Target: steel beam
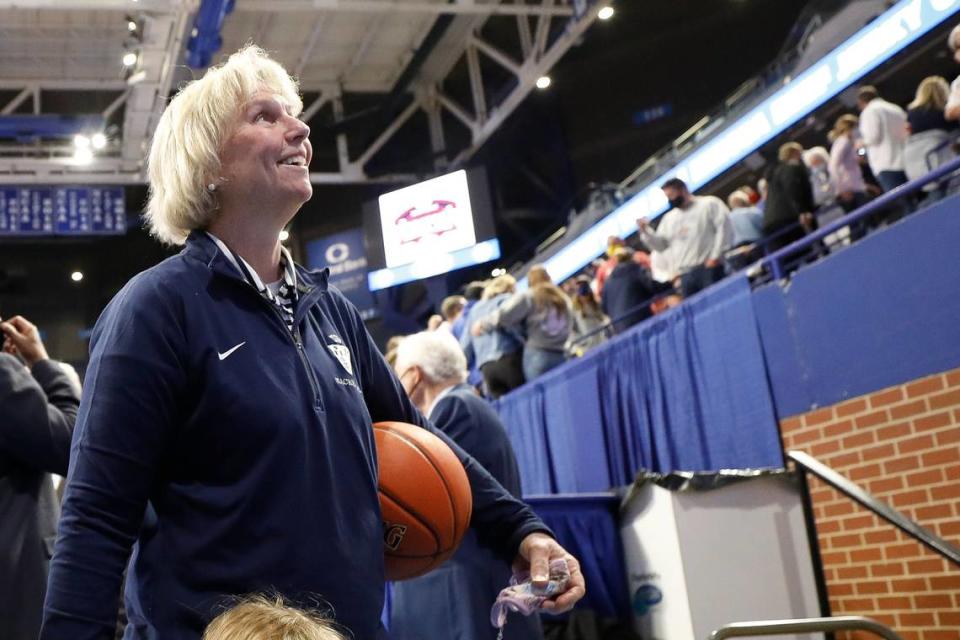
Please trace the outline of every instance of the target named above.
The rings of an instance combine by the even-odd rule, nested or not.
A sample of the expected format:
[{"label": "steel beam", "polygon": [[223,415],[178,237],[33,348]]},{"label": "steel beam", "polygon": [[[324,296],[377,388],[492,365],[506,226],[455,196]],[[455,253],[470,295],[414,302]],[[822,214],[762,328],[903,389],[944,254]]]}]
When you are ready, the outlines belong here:
[{"label": "steel beam", "polygon": [[491,44],[474,35],[471,41],[472,44],[490,58],[502,66],[515,75],[520,75],[520,65],[507,54],[501,51]]},{"label": "steel beam", "polygon": [[0,115],[8,115],[13,113],[25,100],[33,95],[33,86],[29,86],[25,88],[16,96],[0,111]]}]

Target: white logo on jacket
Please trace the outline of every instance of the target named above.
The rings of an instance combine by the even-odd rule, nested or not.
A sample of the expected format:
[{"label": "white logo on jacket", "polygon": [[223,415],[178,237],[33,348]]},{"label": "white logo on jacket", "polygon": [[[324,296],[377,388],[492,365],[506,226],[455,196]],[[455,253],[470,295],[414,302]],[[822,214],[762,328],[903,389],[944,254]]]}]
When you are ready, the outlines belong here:
[{"label": "white logo on jacket", "polygon": [[347,372],[351,375],[353,375],[353,369],[349,349],[345,346],[338,344],[334,345],[327,345],[330,351]]}]

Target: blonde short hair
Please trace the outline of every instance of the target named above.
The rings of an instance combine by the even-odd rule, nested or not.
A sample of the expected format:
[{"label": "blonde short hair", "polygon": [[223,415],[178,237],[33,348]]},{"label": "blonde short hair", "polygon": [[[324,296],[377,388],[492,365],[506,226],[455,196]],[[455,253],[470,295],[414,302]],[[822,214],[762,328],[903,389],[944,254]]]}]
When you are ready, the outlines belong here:
[{"label": "blonde short hair", "polygon": [[795,157],[802,157],[803,149],[802,145],[796,142],[787,142],[780,146],[778,150],[778,159],[782,162],[788,161]]},{"label": "blonde short hair", "polygon": [[482,299],[490,299],[498,295],[505,293],[514,293],[516,289],[516,279],[508,273],[497,277],[488,282],[483,292]]},{"label": "blonde short hair", "polygon": [[150,189],[145,216],[150,233],[162,242],[176,245],[183,244],[191,230],[207,228],[217,211],[215,196],[206,186],[220,175],[220,148],[232,132],[235,120],[246,102],[263,89],[279,94],[287,103],[293,115],[298,115],[303,108],[297,85],[284,68],[255,45],[247,45],[232,55],[222,65],[210,68],[202,78],[186,85],[170,102],[161,117],[154,133],[148,161]]},{"label": "blonde short hair", "polygon": [[330,621],[310,612],[303,611],[286,605],[280,597],[270,598],[263,596],[255,596],[245,600],[216,617],[208,626],[204,632],[201,640],[345,640],[345,636],[338,631]]},{"label": "blonde short hair", "polygon": [[908,109],[926,109],[940,111],[944,109],[949,98],[950,88],[946,80],[940,76],[930,76],[923,79],[918,86],[916,91],[914,100],[908,105]]}]

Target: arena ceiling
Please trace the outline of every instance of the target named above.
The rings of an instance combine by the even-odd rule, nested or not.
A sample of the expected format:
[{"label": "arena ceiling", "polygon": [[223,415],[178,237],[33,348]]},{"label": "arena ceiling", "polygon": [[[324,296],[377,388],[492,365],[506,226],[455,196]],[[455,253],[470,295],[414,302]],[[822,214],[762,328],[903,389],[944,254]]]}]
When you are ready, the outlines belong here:
[{"label": "arena ceiling", "polygon": [[[377,156],[396,139],[401,130],[415,128],[435,170],[461,165],[480,148],[594,21],[607,0],[238,0],[223,0],[0,0],[0,184],[144,184],[144,159],[152,131],[170,94],[212,62],[250,41],[266,48],[299,79],[305,99],[304,119],[311,124],[316,153],[310,176],[315,184],[413,180],[414,169],[391,165],[391,173],[373,171]],[[77,154],[75,134],[106,133],[104,147]],[[222,45],[215,54],[204,45],[222,35]],[[126,54],[136,57],[132,65],[121,62]]]}]

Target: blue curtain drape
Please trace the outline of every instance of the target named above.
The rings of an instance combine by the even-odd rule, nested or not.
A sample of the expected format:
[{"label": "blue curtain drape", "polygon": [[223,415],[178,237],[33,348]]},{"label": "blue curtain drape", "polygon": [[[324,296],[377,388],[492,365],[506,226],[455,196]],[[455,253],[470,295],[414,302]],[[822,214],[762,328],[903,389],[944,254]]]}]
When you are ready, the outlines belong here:
[{"label": "blue curtain drape", "polygon": [[593,610],[599,617],[615,617],[624,620],[630,620],[630,599],[622,547],[619,532],[619,498],[610,494],[590,494],[584,495],[531,496],[526,500],[534,510],[554,532],[559,543],[578,559],[588,587],[586,595],[576,608]]},{"label": "blue curtain drape", "polygon": [[577,360],[569,363],[500,399],[496,405],[517,451],[525,494],[576,493],[602,491],[631,482],[638,469],[665,472],[677,470],[712,471],[722,468],[779,467],[784,463],[748,279],[741,276],[727,279],[676,308],[648,320]]}]

